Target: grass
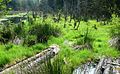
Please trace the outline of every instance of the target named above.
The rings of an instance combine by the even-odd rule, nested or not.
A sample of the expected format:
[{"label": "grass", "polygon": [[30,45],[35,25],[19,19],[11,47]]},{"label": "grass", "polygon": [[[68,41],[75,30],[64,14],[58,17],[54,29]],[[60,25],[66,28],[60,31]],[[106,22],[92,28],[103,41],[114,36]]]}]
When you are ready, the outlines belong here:
[{"label": "grass", "polygon": [[[42,43],[31,46],[33,47],[29,47],[18,45],[13,45],[12,48],[9,44],[7,47],[7,51],[5,45],[0,45],[0,66],[5,66],[7,64],[15,63],[15,61],[21,60],[21,59],[30,57],[30,56],[34,55],[39,52],[43,50],[45,48],[52,44],[57,44],[59,45],[61,50],[59,54],[58,53],[58,58],[60,58],[64,63],[66,60],[66,64],[63,64],[62,68],[63,67],[67,72],[66,68],[71,67],[71,68],[75,68],[84,63],[89,62],[87,61],[92,61],[99,58],[100,57],[105,56],[114,58],[115,57],[120,57],[120,54],[119,56],[120,51],[116,50],[116,49],[109,46],[108,41],[110,39],[109,32],[110,34],[110,30],[109,26],[111,25],[105,25],[105,26],[100,24],[100,22],[96,22],[95,20],[91,20],[87,22],[82,21],[78,30],[74,30],[73,28],[74,27],[69,25],[69,22],[66,22],[67,24],[66,28],[63,28],[64,22],[64,20],[63,20],[58,23],[52,22],[54,21],[50,19],[52,18],[49,18],[45,21],[48,23],[57,24],[55,25],[59,26],[62,33],[59,37],[57,37],[51,36],[46,44]],[[85,38],[80,36],[83,35],[85,35],[88,28],[88,37],[92,40],[90,40],[92,43],[93,49],[75,50],[71,47],[69,46],[72,44],[78,44],[76,43],[81,42],[80,45],[84,39]],[[93,26],[96,25],[97,29],[94,29]],[[75,23],[74,22],[73,20],[71,24]],[[39,20],[38,18],[37,21]]]},{"label": "grass", "polygon": [[26,58],[30,57],[43,50],[44,48],[43,49],[42,44],[38,44],[41,46],[37,47],[37,45],[32,47],[27,47],[19,45],[13,45],[12,48],[11,48],[8,50],[6,50],[6,46],[4,45],[0,45],[0,67],[6,66],[14,64],[19,61]]},{"label": "grass", "polygon": [[[104,56],[109,57],[115,58],[120,57],[120,51],[119,51],[116,49],[109,46],[108,40],[110,40],[110,36],[109,35],[110,31],[110,27],[109,26],[111,25],[105,25],[107,26],[102,25],[98,22],[94,21],[96,20],[92,20],[86,23],[87,22],[81,22],[81,24],[79,28],[79,30],[75,30],[71,29],[73,28],[72,26],[68,26],[67,28],[62,29],[62,33],[64,34],[60,35],[62,36],[58,38],[52,37],[48,42],[49,45],[54,44],[52,43],[60,45],[61,50],[60,55],[62,58],[62,59],[66,58],[66,62],[67,61],[70,66],[71,64],[73,68],[74,66],[74,68],[80,65],[81,64],[85,63],[89,61],[92,61],[99,58]],[[69,44],[64,44],[64,43],[66,40],[74,43],[77,43],[80,37],[80,35],[84,35],[85,32],[87,27],[88,27],[90,31],[89,32],[89,38],[90,36],[93,40],[93,44],[92,42],[93,49],[92,50],[86,49],[79,51],[81,50],[74,50],[73,48],[69,47]],[[96,24],[97,28],[97,30],[93,28],[93,25]],[[82,38],[81,40],[83,40]]]}]

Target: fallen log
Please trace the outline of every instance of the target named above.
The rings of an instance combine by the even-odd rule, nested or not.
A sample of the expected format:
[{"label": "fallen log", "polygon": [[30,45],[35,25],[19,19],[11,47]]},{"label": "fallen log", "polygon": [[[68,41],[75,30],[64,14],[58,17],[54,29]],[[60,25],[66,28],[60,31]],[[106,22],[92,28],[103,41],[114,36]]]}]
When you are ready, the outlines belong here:
[{"label": "fallen log", "polygon": [[12,74],[10,73],[15,74],[26,74],[27,71],[32,71],[30,70],[35,68],[35,66],[36,66],[41,63],[41,64],[49,58],[53,58],[59,51],[59,49],[60,51],[59,46],[55,45],[50,46],[48,49],[47,49],[40,53],[36,55],[21,62],[11,67],[4,70],[5,71],[0,72],[0,74]]}]

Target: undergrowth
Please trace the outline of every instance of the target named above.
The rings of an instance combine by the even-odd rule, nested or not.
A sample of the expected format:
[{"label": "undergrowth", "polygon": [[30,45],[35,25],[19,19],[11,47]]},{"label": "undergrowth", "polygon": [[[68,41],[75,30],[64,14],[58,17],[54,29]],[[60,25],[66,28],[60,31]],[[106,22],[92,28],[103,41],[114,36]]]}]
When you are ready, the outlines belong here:
[{"label": "undergrowth", "polygon": [[[104,26],[100,24],[101,23],[94,20],[90,20],[87,22],[81,21],[79,28],[76,31],[73,27],[74,21],[71,21],[73,22],[69,23],[69,21],[66,22],[66,28],[63,28],[64,24],[64,20],[62,20],[58,23],[59,22],[54,22],[51,17],[49,17],[43,23],[41,18],[36,18],[36,21],[30,23],[29,21],[24,21],[24,33],[25,35],[23,36],[25,40],[28,40],[24,46],[22,45],[14,45],[7,44],[5,45],[1,44],[0,47],[0,67],[2,67],[6,65],[7,64],[16,63],[14,62],[25,58],[27,58],[41,51],[52,44],[56,44],[60,46],[60,52],[57,57],[65,63],[62,63],[63,71],[68,71],[72,69],[74,69],[80,65],[89,61],[93,61],[103,56],[112,57],[112,58],[119,57],[119,51],[114,48],[109,46],[108,41],[110,38],[109,34],[110,32],[110,25],[106,25]],[[89,43],[92,45],[92,49],[90,49],[76,50],[72,48],[72,45],[84,45],[85,43]],[[36,42],[34,44],[30,44],[34,41]],[[31,45],[30,46],[29,48],[27,44],[27,43]],[[71,69],[67,70],[65,70],[69,67]],[[21,33],[17,33],[20,35],[21,35]],[[29,33],[30,35],[30,36],[28,35]],[[68,24],[72,24],[70,25]],[[30,37],[27,37],[28,36]]]}]

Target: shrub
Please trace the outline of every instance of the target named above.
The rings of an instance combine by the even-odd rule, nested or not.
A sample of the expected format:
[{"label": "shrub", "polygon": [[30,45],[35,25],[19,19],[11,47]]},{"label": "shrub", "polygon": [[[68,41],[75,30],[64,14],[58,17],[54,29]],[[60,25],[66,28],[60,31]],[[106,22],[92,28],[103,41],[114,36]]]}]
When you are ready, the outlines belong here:
[{"label": "shrub", "polygon": [[43,24],[36,25],[31,28],[29,32],[30,32],[31,35],[36,35],[37,37],[37,41],[42,43],[47,42],[50,36],[55,36],[55,37],[59,36],[60,33],[60,29],[57,27],[50,24],[43,23]]},{"label": "shrub", "polygon": [[0,30],[0,40],[2,43],[6,43],[14,38],[14,32],[12,26],[13,25],[3,25]]},{"label": "shrub", "polygon": [[21,24],[19,24],[14,27],[14,31],[16,34],[17,35],[22,35],[23,31],[23,28]]},{"label": "shrub", "polygon": [[34,35],[27,35],[24,41],[24,44],[27,44],[29,46],[35,45],[37,41],[37,37]]}]

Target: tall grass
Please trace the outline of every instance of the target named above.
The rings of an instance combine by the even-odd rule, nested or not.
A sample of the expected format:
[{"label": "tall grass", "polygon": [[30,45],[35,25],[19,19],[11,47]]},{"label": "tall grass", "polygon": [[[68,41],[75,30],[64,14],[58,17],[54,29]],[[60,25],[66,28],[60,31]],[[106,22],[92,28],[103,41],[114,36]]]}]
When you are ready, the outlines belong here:
[{"label": "tall grass", "polygon": [[30,31],[30,34],[38,36],[37,37],[37,41],[43,43],[43,42],[47,42],[48,41],[50,36],[59,36],[60,32],[60,29],[57,27],[52,26],[51,24],[45,24],[47,23],[43,24],[40,24],[33,27],[32,28]]},{"label": "tall grass", "polygon": [[[13,63],[12,64],[21,59],[29,57],[41,51],[45,48],[52,44],[57,44],[59,45],[61,50],[57,57],[55,58],[57,59],[47,61],[43,64],[45,65],[40,65],[42,70],[41,72],[40,70],[41,74],[43,70],[43,74],[71,74],[73,70],[79,66],[80,65],[89,61],[93,61],[95,59],[103,56],[112,57],[119,57],[119,51],[115,50],[115,48],[113,48],[109,47],[108,41],[110,38],[109,34],[110,32],[110,25],[105,25],[107,26],[100,25],[100,22],[96,22],[95,20],[91,20],[86,23],[87,22],[81,21],[78,31],[73,29],[74,20],[70,23],[68,22],[70,21],[66,21],[66,28],[63,28],[64,22],[64,20],[60,20],[60,22],[57,22],[57,23],[52,20],[52,17],[48,17],[43,23],[41,20],[41,18],[36,18],[36,20],[31,22],[33,23],[31,25],[30,22],[26,21],[23,27],[24,27],[25,33],[24,38],[26,42],[24,46],[20,45],[12,45],[12,46],[8,44],[4,45],[0,45],[0,66],[4,66],[9,63],[9,64]],[[69,42],[75,44],[80,44],[78,45],[84,44],[90,42],[90,43],[93,47],[92,50],[87,49],[79,50],[75,50],[69,45]],[[115,23],[110,22],[113,26],[119,22],[113,22]],[[95,29],[93,28],[94,24],[96,25],[97,29]],[[34,40],[35,42],[32,46],[31,44]],[[27,42],[29,46],[30,43],[30,46],[30,47],[27,47]],[[118,28],[114,34],[118,32]],[[118,21],[119,18],[118,17],[116,21]],[[68,43],[65,43],[66,40]],[[61,19],[63,19],[62,16]],[[41,43],[36,43],[39,42]],[[68,24],[72,24],[70,25]],[[116,35],[118,35],[117,33]]]},{"label": "tall grass", "polygon": [[110,36],[114,38],[115,37],[120,37],[120,29],[119,31],[120,27],[120,23],[119,19],[120,19],[117,15],[113,14],[112,17],[111,22],[108,23],[111,25],[110,34]]},{"label": "tall grass", "polygon": [[[37,48],[35,49],[30,48],[21,46],[22,45],[14,45],[8,50],[6,50],[6,46],[2,45],[0,45],[0,67],[5,67],[8,63],[10,65],[14,64],[19,61],[21,60],[29,57],[36,54],[36,53],[41,51],[41,50]],[[8,47],[7,46],[7,48],[8,48]]]}]

